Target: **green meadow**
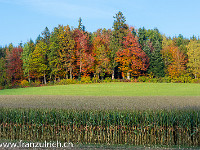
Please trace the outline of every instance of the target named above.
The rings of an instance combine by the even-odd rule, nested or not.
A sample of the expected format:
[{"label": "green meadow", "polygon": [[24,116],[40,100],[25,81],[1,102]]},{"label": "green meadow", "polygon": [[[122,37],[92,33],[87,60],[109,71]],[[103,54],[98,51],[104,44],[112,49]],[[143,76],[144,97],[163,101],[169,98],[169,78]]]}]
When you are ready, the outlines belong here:
[{"label": "green meadow", "polygon": [[22,88],[12,89],[8,89],[0,90],[0,95],[61,95],[82,96],[200,96],[200,84],[182,83],[102,83],[100,84],[72,84],[66,85],[52,86],[34,87]]}]

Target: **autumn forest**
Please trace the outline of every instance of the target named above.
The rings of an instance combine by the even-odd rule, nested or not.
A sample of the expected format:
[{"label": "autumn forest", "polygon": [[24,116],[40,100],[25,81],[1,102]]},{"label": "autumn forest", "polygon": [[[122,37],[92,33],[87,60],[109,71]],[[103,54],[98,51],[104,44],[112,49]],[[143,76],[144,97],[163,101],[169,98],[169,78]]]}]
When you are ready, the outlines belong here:
[{"label": "autumn forest", "polygon": [[194,36],[189,39],[185,38],[181,35],[173,37],[168,37],[160,33],[158,29],[149,29],[141,28],[137,29],[130,25],[126,25],[126,19],[122,12],[118,12],[114,17],[114,21],[112,29],[99,29],[93,33],[86,31],[81,19],[79,19],[77,28],[73,28],[69,26],[59,25],[51,31],[46,27],[44,31],[38,37],[35,41],[31,40],[16,47],[11,44],[0,48],[0,87],[12,86],[20,84],[21,82],[25,80],[29,82],[39,82],[43,84],[46,84],[50,82],[58,82],[63,79],[74,79],[79,80],[83,77],[95,78],[101,80],[108,78],[112,79],[131,80],[136,81],[141,78],[146,79],[167,79],[171,81],[182,82],[197,82],[200,74],[200,40]]}]

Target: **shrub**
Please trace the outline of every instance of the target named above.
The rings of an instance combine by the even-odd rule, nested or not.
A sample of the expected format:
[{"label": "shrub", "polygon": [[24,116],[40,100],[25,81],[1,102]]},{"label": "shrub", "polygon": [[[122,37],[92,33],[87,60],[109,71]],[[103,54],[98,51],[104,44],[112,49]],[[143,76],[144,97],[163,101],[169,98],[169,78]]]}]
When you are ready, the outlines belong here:
[{"label": "shrub", "polygon": [[54,82],[52,81],[48,81],[47,85],[50,86],[54,85]]},{"label": "shrub", "polygon": [[6,84],[4,88],[7,89],[12,89],[13,88],[11,84]]},{"label": "shrub", "polygon": [[5,85],[5,89],[19,88],[21,86],[19,84],[21,83],[15,82],[13,83],[9,83]]},{"label": "shrub", "polygon": [[150,78],[150,80],[149,78],[150,82],[155,83],[160,83],[160,80],[157,78]]},{"label": "shrub", "polygon": [[31,82],[30,85],[32,87],[37,87],[41,85],[40,81],[34,81],[36,82]]},{"label": "shrub", "polygon": [[81,81],[77,80],[76,83],[77,84],[81,84]]},{"label": "shrub", "polygon": [[108,77],[104,79],[103,82],[107,83],[112,82],[112,81],[111,77]]},{"label": "shrub", "polygon": [[131,80],[125,79],[120,79],[120,82],[131,82]]},{"label": "shrub", "polygon": [[135,77],[131,77],[131,82],[138,82],[136,78]]},{"label": "shrub", "polygon": [[85,76],[81,78],[81,83],[91,83],[91,78],[89,76]]},{"label": "shrub", "polygon": [[75,79],[63,79],[59,81],[54,84],[61,85],[74,84],[77,82]]},{"label": "shrub", "polygon": [[159,79],[160,81],[160,83],[170,83],[171,82],[171,78],[167,76],[166,76],[164,77],[163,77]]},{"label": "shrub", "polygon": [[120,82],[120,79],[113,79],[112,82]]},{"label": "shrub", "polygon": [[139,76],[137,80],[139,82],[150,82],[150,81],[149,77],[143,76]]},{"label": "shrub", "polygon": [[30,83],[26,80],[22,80],[20,84],[20,88],[21,86],[22,88],[30,86]]},{"label": "shrub", "polygon": [[[170,81],[173,83],[191,83],[192,82],[192,78],[190,76],[184,75],[182,76],[181,76],[178,78],[174,78]],[[197,81],[197,83],[198,83],[198,82]]]},{"label": "shrub", "polygon": [[97,77],[93,77],[92,79],[92,83],[100,83],[102,81]]},{"label": "shrub", "polygon": [[193,79],[192,78],[191,83],[200,83],[200,79]]},{"label": "shrub", "polygon": [[180,77],[180,81],[183,83],[191,83],[192,79],[193,78],[187,75],[184,75]]}]

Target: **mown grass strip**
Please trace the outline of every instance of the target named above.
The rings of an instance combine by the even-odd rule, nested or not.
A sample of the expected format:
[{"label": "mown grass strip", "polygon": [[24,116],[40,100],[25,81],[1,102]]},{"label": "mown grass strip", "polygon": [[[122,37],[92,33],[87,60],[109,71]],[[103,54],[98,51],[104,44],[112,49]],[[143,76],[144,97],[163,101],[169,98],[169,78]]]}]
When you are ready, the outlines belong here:
[{"label": "mown grass strip", "polygon": [[93,96],[200,96],[200,84],[184,83],[101,83],[97,84],[74,84],[64,85],[54,86],[34,87],[26,88],[10,89],[0,90],[0,95],[60,95]]}]

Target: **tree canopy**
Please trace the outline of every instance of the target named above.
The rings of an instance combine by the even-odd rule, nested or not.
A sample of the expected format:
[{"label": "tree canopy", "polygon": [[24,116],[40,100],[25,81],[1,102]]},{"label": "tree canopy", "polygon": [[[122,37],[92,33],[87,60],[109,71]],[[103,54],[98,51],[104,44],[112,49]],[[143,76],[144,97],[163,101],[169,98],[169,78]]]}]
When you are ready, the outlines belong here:
[{"label": "tree canopy", "polygon": [[61,79],[80,79],[87,76],[93,78],[104,79],[108,77],[114,79],[136,79],[141,76],[147,76],[153,78],[159,78],[166,77],[171,79],[186,78],[191,78],[198,79],[200,76],[200,40],[194,36],[189,39],[180,34],[178,37],[168,37],[161,33],[157,28],[151,29],[147,29],[144,27],[137,29],[127,24],[126,23],[126,18],[120,10],[113,18],[113,24],[112,29],[98,29],[93,32],[86,31],[81,18],[79,18],[77,27],[75,28],[68,25],[58,25],[51,32],[47,26],[37,38],[34,43],[34,41],[30,39],[24,45],[14,46],[12,43],[4,47],[0,47],[0,86],[13,85],[17,84],[24,80],[31,82],[37,81],[43,83],[59,81]]}]

